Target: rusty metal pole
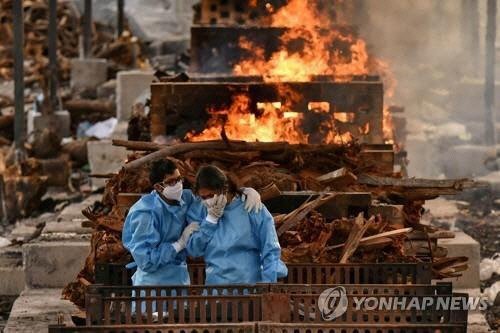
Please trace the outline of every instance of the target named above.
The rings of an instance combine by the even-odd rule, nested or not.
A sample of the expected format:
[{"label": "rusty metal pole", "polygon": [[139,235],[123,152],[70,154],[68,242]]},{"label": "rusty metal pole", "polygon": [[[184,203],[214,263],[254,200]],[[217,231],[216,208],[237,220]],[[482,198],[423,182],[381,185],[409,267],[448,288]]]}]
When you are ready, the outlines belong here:
[{"label": "rusty metal pole", "polygon": [[496,122],[495,101],[495,53],[496,31],[497,0],[488,0],[487,5],[487,17],[486,40],[486,53],[485,76],[485,91],[484,95],[485,101],[485,143],[488,145],[496,145],[496,135],[495,126]]},{"label": "rusty metal pole", "polygon": [[83,54],[84,58],[89,58],[93,55],[91,54],[92,40],[92,0],[84,0],[84,6],[83,29]]},{"label": "rusty metal pole", "polygon": [[50,108],[47,110],[51,113],[57,109],[58,100],[57,93],[58,80],[57,65],[57,56],[56,52],[57,48],[57,0],[49,0],[49,22],[48,31],[49,43],[48,47],[49,63],[49,73],[50,103]]},{"label": "rusty metal pole", "polygon": [[4,225],[4,226],[8,224],[7,210],[6,206],[6,202],[4,192],[5,194],[4,187],[5,189],[3,175],[0,175],[0,225]]},{"label": "rusty metal pole", "polygon": [[121,36],[123,32],[124,28],[124,0],[117,0],[117,38]]},{"label": "rusty metal pole", "polygon": [[23,4],[23,0],[12,0],[13,20],[13,49],[14,71],[14,86],[15,108],[15,121],[14,128],[15,140],[16,156],[18,156],[24,152],[25,130],[24,98],[24,56],[23,52],[24,40]]}]

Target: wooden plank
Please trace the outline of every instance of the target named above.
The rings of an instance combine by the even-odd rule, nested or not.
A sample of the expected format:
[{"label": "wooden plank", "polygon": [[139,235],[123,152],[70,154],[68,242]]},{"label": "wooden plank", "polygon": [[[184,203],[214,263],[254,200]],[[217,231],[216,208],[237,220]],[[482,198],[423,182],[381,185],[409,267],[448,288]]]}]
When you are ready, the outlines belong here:
[{"label": "wooden plank", "polygon": [[285,232],[291,229],[297,225],[301,221],[313,210],[332,199],[338,194],[334,193],[335,194],[328,193],[323,193],[319,197],[312,201],[308,201],[301,205],[299,208],[288,214],[282,219],[282,224],[277,231],[278,236],[280,236]]},{"label": "wooden plank", "polygon": [[406,178],[401,178],[382,177],[364,174],[358,177],[358,183],[360,184],[374,186],[389,186],[411,188],[426,188],[437,189],[441,188],[446,189],[454,189],[458,190],[475,187],[479,183],[468,179],[461,179],[455,180],[451,179],[441,180],[426,179]]},{"label": "wooden plank", "polygon": [[[387,232],[382,233],[375,235],[363,238],[359,241],[360,244],[369,243],[374,240],[379,238],[383,238],[387,237],[394,236],[406,233],[410,233],[413,229],[414,228],[407,228],[403,229],[399,229]],[[346,243],[336,245],[327,247],[326,249],[329,250],[345,247]]]},{"label": "wooden plank", "polygon": [[345,244],[339,263],[343,264],[347,263],[349,259],[358,247],[361,240],[364,234],[370,225],[374,222],[375,218],[373,216],[366,222],[362,213],[360,213],[356,218],[348,238]]}]

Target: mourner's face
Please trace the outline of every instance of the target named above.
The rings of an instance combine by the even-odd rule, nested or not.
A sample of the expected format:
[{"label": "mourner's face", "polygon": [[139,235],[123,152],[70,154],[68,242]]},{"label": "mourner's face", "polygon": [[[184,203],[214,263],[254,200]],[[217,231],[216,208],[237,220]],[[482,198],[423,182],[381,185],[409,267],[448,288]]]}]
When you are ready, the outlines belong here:
[{"label": "mourner's face", "polygon": [[176,169],[172,174],[168,175],[166,175],[161,184],[163,187],[172,186],[176,185],[178,182],[182,181],[182,178],[178,169]]},{"label": "mourner's face", "polygon": [[202,188],[198,190],[198,193],[197,193],[200,198],[204,200],[212,198],[217,194],[219,194],[216,190],[204,188]]}]

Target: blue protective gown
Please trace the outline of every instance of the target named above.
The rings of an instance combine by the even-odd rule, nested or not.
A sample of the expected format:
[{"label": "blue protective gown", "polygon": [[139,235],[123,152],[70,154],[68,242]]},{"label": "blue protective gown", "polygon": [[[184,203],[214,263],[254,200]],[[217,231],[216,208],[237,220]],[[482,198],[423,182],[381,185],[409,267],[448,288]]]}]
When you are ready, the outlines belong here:
[{"label": "blue protective gown", "polygon": [[[172,244],[179,239],[188,222],[187,216],[189,207],[195,198],[190,190],[183,190],[182,198],[179,205],[168,205],[154,189],[150,194],[145,195],[136,203],[132,206],[126,218],[123,229],[122,238],[124,247],[130,251],[138,268],[132,278],[133,285],[188,285],[190,281],[186,261],[186,250],[177,253]],[[196,213],[196,208],[190,211]],[[191,221],[196,220],[191,217]]]},{"label": "blue protective gown", "polygon": [[200,229],[191,235],[187,245],[188,255],[195,257],[203,257],[206,264],[206,285],[272,283],[287,275],[287,268],[281,260],[281,250],[276,232],[273,218],[265,207],[258,213],[248,213],[244,207],[244,202],[237,196],[233,201],[226,206],[223,215],[217,224],[210,223],[205,218],[207,213],[205,207],[200,207],[201,203],[198,199],[192,204],[193,214],[202,212]]}]

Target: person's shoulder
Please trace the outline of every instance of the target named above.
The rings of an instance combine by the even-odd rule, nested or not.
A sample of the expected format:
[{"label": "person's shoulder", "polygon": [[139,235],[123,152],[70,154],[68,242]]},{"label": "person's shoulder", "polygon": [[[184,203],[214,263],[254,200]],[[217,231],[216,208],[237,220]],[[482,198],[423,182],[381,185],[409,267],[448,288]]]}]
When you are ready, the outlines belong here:
[{"label": "person's shoulder", "polygon": [[262,220],[268,218],[272,218],[272,214],[269,211],[264,205],[257,213],[254,209],[253,211],[248,213],[251,218],[258,220]]},{"label": "person's shoulder", "polygon": [[132,212],[149,211],[155,207],[157,202],[158,194],[153,189],[153,191],[149,193],[142,196],[130,209],[129,213]]},{"label": "person's shoulder", "polygon": [[195,200],[195,197],[191,189],[183,189],[182,194],[182,199],[185,203],[190,204]]}]

